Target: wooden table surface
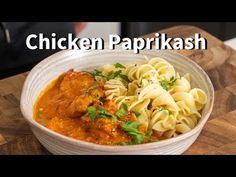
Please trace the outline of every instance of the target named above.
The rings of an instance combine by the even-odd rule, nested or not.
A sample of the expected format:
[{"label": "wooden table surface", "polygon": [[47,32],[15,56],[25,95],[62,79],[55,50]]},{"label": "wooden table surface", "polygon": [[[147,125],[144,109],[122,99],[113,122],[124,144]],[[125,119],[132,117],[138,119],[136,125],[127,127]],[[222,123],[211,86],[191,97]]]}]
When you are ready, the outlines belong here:
[{"label": "wooden table surface", "polygon": [[[159,31],[167,33],[169,37],[180,37],[184,38],[189,37],[193,37],[194,33],[199,33],[208,40],[208,50],[182,50],[178,52],[190,58],[200,65],[207,73],[213,83],[215,90],[215,101],[213,111],[201,134],[195,142],[184,154],[236,154],[236,51],[226,45],[221,41],[203,30],[192,26],[177,26]],[[22,115],[19,107],[21,90],[27,73],[23,73],[15,76],[0,80],[0,154],[50,154],[38,141],[32,133]],[[154,33],[144,36],[146,37],[150,37],[154,36]]]}]

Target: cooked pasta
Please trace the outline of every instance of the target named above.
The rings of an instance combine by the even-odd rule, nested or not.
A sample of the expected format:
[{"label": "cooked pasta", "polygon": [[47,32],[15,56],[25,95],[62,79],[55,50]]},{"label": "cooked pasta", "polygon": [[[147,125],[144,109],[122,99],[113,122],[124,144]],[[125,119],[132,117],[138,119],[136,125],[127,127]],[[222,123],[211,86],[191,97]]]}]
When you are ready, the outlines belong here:
[{"label": "cooked pasta", "polygon": [[127,93],[127,89],[124,85],[120,79],[112,79],[108,81],[107,81],[104,86],[105,90],[105,93],[107,97],[107,99],[112,99],[122,95],[126,95]]},{"label": "cooked pasta", "polygon": [[[120,108],[123,103],[127,105],[129,111],[138,112],[140,113],[136,117],[139,122],[145,126],[147,130],[153,130],[160,136],[168,138],[176,136],[180,134],[188,132],[196,126],[201,117],[201,111],[206,103],[207,99],[206,93],[201,88],[191,88],[191,81],[190,76],[188,73],[183,76],[176,72],[173,66],[164,59],[155,57],[141,64],[135,64],[119,67],[111,64],[98,68],[104,76],[110,78],[106,80],[104,85],[106,98],[115,102]],[[109,77],[113,73],[117,77]]]},{"label": "cooked pasta", "polygon": [[152,59],[148,61],[148,64],[154,67],[156,71],[158,78],[159,79],[165,79],[170,80],[171,77],[175,77],[175,71],[173,66],[165,60],[161,58],[152,58]]}]

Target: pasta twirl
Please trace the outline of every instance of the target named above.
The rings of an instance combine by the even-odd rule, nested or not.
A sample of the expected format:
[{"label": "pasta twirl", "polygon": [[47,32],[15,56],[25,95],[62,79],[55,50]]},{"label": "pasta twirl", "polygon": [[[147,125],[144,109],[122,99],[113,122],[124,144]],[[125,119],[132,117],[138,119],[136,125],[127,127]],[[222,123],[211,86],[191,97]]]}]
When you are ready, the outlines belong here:
[{"label": "pasta twirl", "polygon": [[124,85],[120,79],[112,79],[108,81],[107,81],[104,86],[105,90],[106,90],[105,93],[107,95],[107,99],[112,99],[119,96],[126,95],[127,91],[127,89]]},{"label": "pasta twirl", "polygon": [[[206,103],[207,99],[206,93],[199,88],[191,88],[191,77],[188,73],[183,76],[176,72],[173,65],[172,65],[164,59],[155,57],[141,64],[134,64],[119,68],[107,65],[105,67],[101,67],[101,71],[105,76],[109,76],[109,73],[116,72],[120,70],[121,76],[119,77],[105,82],[105,93],[108,99],[113,100],[119,107],[123,104],[126,104],[129,110],[135,112],[140,112],[136,117],[139,122],[147,127],[147,129],[155,131],[160,136],[169,138],[189,131],[195,127],[201,117],[201,111]],[[127,79],[122,81],[123,75],[125,75]]]},{"label": "pasta twirl", "polygon": [[189,74],[184,75],[183,77],[179,78],[178,77],[174,85],[169,91],[171,94],[178,92],[189,92],[191,88],[190,82],[189,79]]},{"label": "pasta twirl", "polygon": [[161,58],[153,58],[148,61],[148,64],[154,67],[157,73],[158,77],[158,79],[165,79],[170,80],[171,77],[175,77],[175,71],[173,66],[165,60]]}]

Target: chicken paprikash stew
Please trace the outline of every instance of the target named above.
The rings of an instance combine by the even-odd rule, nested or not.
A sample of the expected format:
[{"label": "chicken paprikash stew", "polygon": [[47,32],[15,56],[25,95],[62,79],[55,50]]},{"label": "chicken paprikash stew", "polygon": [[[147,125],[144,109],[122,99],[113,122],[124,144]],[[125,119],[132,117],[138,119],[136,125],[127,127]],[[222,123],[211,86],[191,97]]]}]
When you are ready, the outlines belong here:
[{"label": "chicken paprikash stew", "polygon": [[50,84],[46,88],[41,94],[35,104],[34,109],[34,117],[36,121],[49,129],[69,137],[76,139],[103,145],[129,145],[146,143],[174,137],[192,130],[198,123],[201,118],[201,112],[205,105],[207,100],[206,92],[199,88],[192,88],[190,75],[188,73],[183,76],[180,75],[169,62],[161,58],[153,58],[142,64],[133,64],[126,66],[119,63],[113,64],[107,64],[92,72],[70,70],[60,76]]}]

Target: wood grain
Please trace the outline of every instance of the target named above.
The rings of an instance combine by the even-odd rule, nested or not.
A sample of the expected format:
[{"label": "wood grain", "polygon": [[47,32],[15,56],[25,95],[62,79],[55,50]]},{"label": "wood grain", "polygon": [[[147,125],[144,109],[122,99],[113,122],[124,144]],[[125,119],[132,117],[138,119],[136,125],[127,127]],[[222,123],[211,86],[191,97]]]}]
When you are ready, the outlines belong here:
[{"label": "wood grain", "polygon": [[8,154],[11,155],[42,155],[51,154],[41,145],[40,145],[38,141],[34,135],[30,134],[30,135],[19,136],[19,137],[12,141],[8,143],[1,146],[0,151],[0,155]]},{"label": "wood grain", "polygon": [[[236,154],[236,51],[226,45],[220,40],[203,30],[193,26],[177,26],[159,31],[168,34],[169,37],[180,37],[184,38],[189,37],[193,37],[195,33],[199,33],[208,40],[208,50],[182,50],[176,51],[179,53],[187,56],[200,65],[208,74],[215,88],[215,101],[213,111],[201,134],[195,142],[184,154]],[[23,73],[6,79],[0,80],[0,154],[50,154],[38,141],[34,136],[26,122],[24,120],[20,111],[19,104],[21,89],[27,73]],[[143,36],[145,37],[154,37],[155,32],[150,34]]]},{"label": "wood grain", "polygon": [[7,142],[4,137],[0,134],[0,145],[6,144]]}]

